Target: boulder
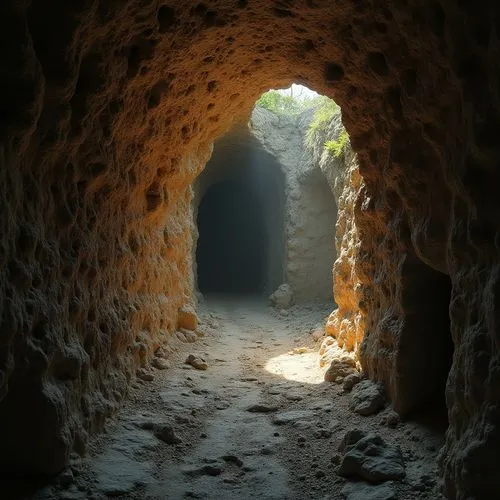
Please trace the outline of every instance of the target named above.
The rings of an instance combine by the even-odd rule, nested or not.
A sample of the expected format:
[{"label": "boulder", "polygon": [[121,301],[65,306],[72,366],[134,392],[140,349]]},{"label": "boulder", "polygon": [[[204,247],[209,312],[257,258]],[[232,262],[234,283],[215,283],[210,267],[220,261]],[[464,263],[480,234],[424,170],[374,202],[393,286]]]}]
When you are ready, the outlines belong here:
[{"label": "boulder", "polygon": [[278,288],[269,298],[271,303],[275,308],[280,309],[286,309],[290,307],[293,303],[293,291],[289,284],[281,284]]},{"label": "boulder", "polygon": [[343,384],[343,390],[347,392],[349,392],[362,380],[362,376],[360,373],[356,372],[345,377]]},{"label": "boulder", "polygon": [[378,412],[384,407],[385,401],[385,393],[383,385],[369,380],[364,380],[359,383],[352,389],[350,405],[351,410],[358,414],[367,416]]},{"label": "boulder", "polygon": [[354,359],[350,357],[346,356],[341,357],[332,360],[328,369],[325,373],[324,378],[325,381],[333,382],[337,380],[338,377],[344,378],[356,372],[356,363]]},{"label": "boulder", "polygon": [[190,305],[187,304],[178,310],[178,319],[177,323],[178,325],[178,329],[184,329],[193,331],[197,329],[198,323],[198,318],[195,309]]},{"label": "boulder", "polygon": [[339,450],[344,453],[338,472],[342,476],[359,478],[374,483],[379,483],[391,480],[399,480],[404,478],[406,474],[403,457],[399,446],[387,444],[381,437],[373,433],[368,433],[359,429],[355,429],[348,432],[340,445]]}]

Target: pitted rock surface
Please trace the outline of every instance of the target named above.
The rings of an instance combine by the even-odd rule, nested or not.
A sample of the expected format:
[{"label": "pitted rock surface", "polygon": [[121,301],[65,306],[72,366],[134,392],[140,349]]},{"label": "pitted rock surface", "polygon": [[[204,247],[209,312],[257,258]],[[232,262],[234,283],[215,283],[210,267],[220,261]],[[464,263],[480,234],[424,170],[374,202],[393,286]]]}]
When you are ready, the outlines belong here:
[{"label": "pitted rock surface", "polygon": [[333,9],[329,0],[284,2],[212,0],[159,3],[147,0],[126,0],[116,7],[105,1],[53,3],[5,0],[1,8],[2,32],[9,43],[2,44],[0,143],[1,315],[2,346],[0,356],[0,464],[30,472],[56,474],[67,464],[72,449],[83,453],[89,435],[103,429],[105,418],[119,408],[137,368],[144,367],[159,345],[169,342],[178,325],[179,311],[193,296],[191,184],[208,159],[212,140],[226,131],[234,120],[248,115],[256,99],[265,90],[299,81],[338,101],[359,165],[348,171],[347,189],[340,196],[334,295],[339,308],[330,323],[341,344],[358,353],[367,376],[384,382],[395,409],[403,414],[424,407],[429,399],[446,392],[450,428],[442,457],[442,472],[448,497],[500,497],[500,481],[495,456],[498,438],[500,356],[496,333],[499,304],[498,221],[499,145],[495,134],[500,120],[498,93],[498,4],[443,1],[359,3],[353,0],[339,0]]}]

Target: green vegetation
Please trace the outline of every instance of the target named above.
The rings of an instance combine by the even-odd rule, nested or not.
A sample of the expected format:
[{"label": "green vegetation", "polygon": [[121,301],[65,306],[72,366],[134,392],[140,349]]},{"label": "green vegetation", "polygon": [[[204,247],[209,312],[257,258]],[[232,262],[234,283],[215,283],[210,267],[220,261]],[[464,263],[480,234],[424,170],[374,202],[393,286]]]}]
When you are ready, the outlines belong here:
[{"label": "green vegetation", "polygon": [[[305,143],[311,149],[316,142],[319,135],[325,133],[335,114],[339,113],[340,109],[338,105],[331,99],[325,96],[307,97],[296,97],[292,95],[287,95],[282,93],[277,90],[270,90],[262,95],[256,103],[256,106],[260,106],[278,115],[285,115],[290,116],[297,115],[308,109],[315,109],[313,116],[305,136]],[[341,132],[337,140],[326,140],[324,143],[325,150],[334,157],[339,158],[344,155],[349,141],[349,135],[343,126]]]},{"label": "green vegetation", "polygon": [[270,90],[262,95],[257,101],[256,105],[264,108],[278,115],[296,115],[307,109],[313,107],[312,102],[317,98],[307,98],[299,99],[292,96],[283,94],[276,90]]},{"label": "green vegetation", "polygon": [[333,117],[340,109],[338,105],[331,99],[321,95],[317,100],[316,109],[306,134],[306,144],[310,147],[314,143],[316,135],[326,130],[327,127]]},{"label": "green vegetation", "polygon": [[[319,135],[325,133],[334,116],[340,112],[340,108],[332,99],[323,96],[317,98],[316,109],[306,134],[305,140],[307,147],[312,148]],[[344,155],[347,146],[349,142],[349,136],[343,125],[338,140],[326,140],[324,143],[324,149],[337,158],[339,158]]]},{"label": "green vegetation", "polygon": [[340,133],[339,138],[335,141],[336,140],[329,141],[325,141],[325,149],[336,158],[339,158],[345,154],[347,146],[349,143],[349,134],[342,124],[342,130]]}]

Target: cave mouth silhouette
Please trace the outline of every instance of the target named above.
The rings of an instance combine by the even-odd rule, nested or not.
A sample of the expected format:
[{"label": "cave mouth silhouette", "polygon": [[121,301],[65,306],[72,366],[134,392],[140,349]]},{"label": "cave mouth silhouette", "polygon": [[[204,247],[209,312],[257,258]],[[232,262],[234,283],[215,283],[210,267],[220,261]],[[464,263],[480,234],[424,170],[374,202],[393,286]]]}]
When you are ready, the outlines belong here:
[{"label": "cave mouth silhouette", "polygon": [[235,130],[216,141],[213,154],[195,184],[194,214],[198,231],[194,266],[198,291],[203,294],[244,295],[265,296],[271,293],[283,282],[285,273],[285,177],[280,164],[275,157],[264,150],[255,138],[249,136],[247,127],[233,129]]},{"label": "cave mouth silhouette", "polygon": [[266,286],[266,251],[269,236],[265,227],[265,215],[257,193],[251,189],[247,188],[242,180],[226,180],[210,187],[201,202],[197,218],[199,235],[197,251],[198,286],[201,293],[250,294],[263,294]]}]

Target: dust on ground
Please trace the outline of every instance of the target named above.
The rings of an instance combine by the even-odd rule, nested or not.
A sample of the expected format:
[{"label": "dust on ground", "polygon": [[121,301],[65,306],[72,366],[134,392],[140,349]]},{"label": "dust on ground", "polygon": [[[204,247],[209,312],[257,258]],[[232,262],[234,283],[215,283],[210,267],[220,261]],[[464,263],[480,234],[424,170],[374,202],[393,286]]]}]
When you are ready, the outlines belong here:
[{"label": "dust on ground", "polygon": [[[319,366],[319,345],[309,333],[330,313],[331,304],[294,306],[288,311],[276,312],[262,299],[218,297],[200,305],[201,328],[206,334],[195,343],[179,343],[171,357],[169,369],[155,371],[153,381],[136,380],[123,409],[106,424],[106,432],[92,439],[87,458],[74,457],[70,467],[52,484],[39,491],[33,498],[42,499],[173,499],[327,499],[348,498],[352,500],[369,498],[432,499],[442,498],[438,491],[436,457],[443,440],[442,430],[414,422],[401,422],[393,429],[384,425],[384,412],[368,417],[357,415],[349,409],[349,395],[338,385],[322,381],[325,369]],[[397,443],[403,451],[407,478],[378,486],[348,481],[336,473],[340,458],[338,448],[346,432],[355,428],[374,431],[389,443]],[[208,370],[197,370],[183,362],[190,353],[207,361]]]}]

